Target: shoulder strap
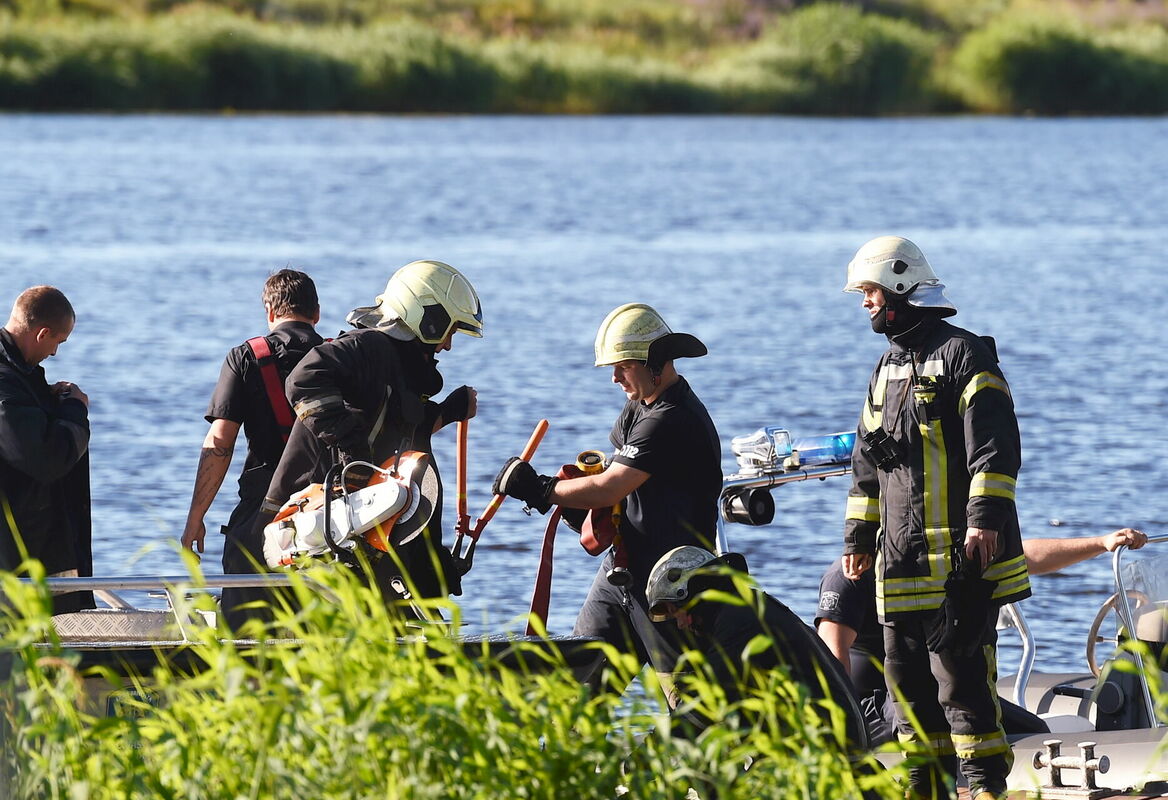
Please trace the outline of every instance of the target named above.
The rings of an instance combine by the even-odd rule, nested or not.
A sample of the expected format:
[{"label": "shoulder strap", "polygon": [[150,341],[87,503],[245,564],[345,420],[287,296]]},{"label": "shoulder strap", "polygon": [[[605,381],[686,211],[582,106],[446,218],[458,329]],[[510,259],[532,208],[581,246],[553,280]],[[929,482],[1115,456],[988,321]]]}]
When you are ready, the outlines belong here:
[{"label": "shoulder strap", "polygon": [[283,386],[269,343],[265,337],[260,336],[247,340],[247,344],[257,362],[272,411],[283,441],[287,443],[294,421],[292,410],[284,393]]}]

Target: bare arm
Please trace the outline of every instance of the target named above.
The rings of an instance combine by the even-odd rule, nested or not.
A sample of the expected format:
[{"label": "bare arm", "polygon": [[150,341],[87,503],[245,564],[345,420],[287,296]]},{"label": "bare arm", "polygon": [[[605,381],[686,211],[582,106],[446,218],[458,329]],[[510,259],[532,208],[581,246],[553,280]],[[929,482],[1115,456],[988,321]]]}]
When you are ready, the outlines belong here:
[{"label": "bare arm", "polygon": [[241,424],[222,419],[215,419],[204,441],[200,455],[192,498],[181,540],[183,549],[197,548],[198,553],[204,553],[205,524],[203,520],[220,488],[230,465],[236,440]]},{"label": "bare arm", "polygon": [[1133,549],[1138,549],[1146,543],[1147,537],[1143,532],[1129,528],[1124,528],[1102,536],[1075,538],[1047,538],[1023,539],[1023,545],[1028,570],[1031,574],[1038,575],[1057,571],[1105,552],[1114,552],[1121,544]]},{"label": "bare arm", "polygon": [[553,504],[582,509],[599,508],[615,505],[635,490],[650,477],[649,473],[618,463],[613,463],[601,473],[572,479],[564,479],[557,482],[550,498]]},{"label": "bare arm", "polygon": [[857,632],[850,627],[842,624],[824,619],[820,619],[816,625],[816,630],[820,638],[841,664],[845,672],[850,676],[850,649],[857,637]]}]

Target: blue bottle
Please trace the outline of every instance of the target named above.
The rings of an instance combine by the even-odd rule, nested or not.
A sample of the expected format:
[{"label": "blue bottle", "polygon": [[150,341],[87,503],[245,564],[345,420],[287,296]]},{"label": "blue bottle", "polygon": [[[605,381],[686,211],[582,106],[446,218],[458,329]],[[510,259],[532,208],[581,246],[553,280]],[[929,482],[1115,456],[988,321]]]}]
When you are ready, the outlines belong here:
[{"label": "blue bottle", "polygon": [[795,441],[792,449],[798,453],[799,465],[803,467],[820,465],[843,464],[850,462],[856,435],[854,431],[848,431],[818,436],[802,438]]}]

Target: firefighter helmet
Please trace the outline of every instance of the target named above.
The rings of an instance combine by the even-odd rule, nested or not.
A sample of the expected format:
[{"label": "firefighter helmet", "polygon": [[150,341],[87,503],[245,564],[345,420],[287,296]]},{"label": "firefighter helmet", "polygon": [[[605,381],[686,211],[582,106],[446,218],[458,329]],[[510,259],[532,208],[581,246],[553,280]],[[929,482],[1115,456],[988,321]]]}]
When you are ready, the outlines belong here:
[{"label": "firefighter helmet", "polygon": [[647,584],[646,593],[650,618],[657,623],[668,618],[664,607],[670,603],[677,604],[689,598],[689,583],[696,570],[717,560],[713,554],[702,548],[687,545],[672,549],[659,559],[651,571]]},{"label": "firefighter helmet", "polygon": [[481,338],[483,326],[481,307],[477,293],[468,280],[454,267],[439,261],[422,260],[412,262],[397,270],[389,280],[383,293],[376,298],[374,306],[355,309],[348,317],[349,322],[360,327],[385,327],[399,322],[422,342],[439,345],[455,330]]},{"label": "firefighter helmet", "polygon": [[908,302],[917,307],[946,309],[955,313],[956,308],[944,294],[944,288],[920,248],[910,240],[897,236],[881,236],[870,241],[862,246],[848,265],[845,292],[861,292],[864,284],[876,285],[888,292],[900,296],[908,295]]},{"label": "firefighter helmet", "polygon": [[706,354],[706,348],[697,338],[689,334],[673,332],[658,312],[650,306],[642,303],[629,303],[618,307],[607,315],[598,329],[594,345],[595,366],[609,366],[625,360],[643,361],[652,369],[659,370],[665,362],[681,357],[698,357]]}]

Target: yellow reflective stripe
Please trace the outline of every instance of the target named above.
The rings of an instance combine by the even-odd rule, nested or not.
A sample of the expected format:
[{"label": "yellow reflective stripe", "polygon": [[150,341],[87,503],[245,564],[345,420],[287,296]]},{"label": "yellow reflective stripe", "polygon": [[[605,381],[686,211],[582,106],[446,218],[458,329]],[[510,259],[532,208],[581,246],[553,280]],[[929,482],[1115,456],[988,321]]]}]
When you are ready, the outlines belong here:
[{"label": "yellow reflective stripe", "polygon": [[916,732],[910,733],[898,732],[897,736],[902,750],[909,755],[949,755],[954,753],[954,744],[949,732],[927,732],[923,740]]},{"label": "yellow reflective stripe", "polygon": [[1015,501],[1016,479],[1008,474],[984,472],[980,472],[972,476],[969,492],[970,497],[988,496],[1005,498],[1011,501]]},{"label": "yellow reflective stripe", "polygon": [[1028,574],[1023,574],[1011,580],[999,582],[993,594],[993,600],[1001,599],[1031,591],[1031,586]]},{"label": "yellow reflective stripe", "polygon": [[1004,733],[1000,730],[989,734],[979,734],[969,735],[953,733],[952,737],[955,753],[959,758],[964,759],[994,755],[1009,751],[1009,745]]},{"label": "yellow reflective stripe", "polygon": [[909,380],[914,379],[914,375],[919,376],[939,376],[944,374],[944,362],[939,359],[932,359],[914,367],[908,363],[900,364],[886,364],[882,371],[882,375],[887,380]]},{"label": "yellow reflective stripe", "polygon": [[952,528],[932,528],[926,527],[925,535],[929,550],[927,557],[930,569],[930,576],[947,576],[952,570],[952,547],[954,543]]},{"label": "yellow reflective stripe", "polygon": [[873,411],[870,401],[866,399],[862,415],[862,426],[867,431],[877,430],[882,424],[882,415],[881,411]]},{"label": "yellow reflective stripe", "polygon": [[848,496],[845,519],[875,522],[880,522],[879,507],[879,502],[877,498],[854,496]]},{"label": "yellow reflective stripe", "polygon": [[944,588],[946,575],[877,579],[877,608],[879,614],[900,613],[938,609],[945,597]]},{"label": "yellow reflective stripe", "polygon": [[[929,536],[928,531],[948,530],[948,494],[947,455],[940,420],[929,423],[918,424],[922,439],[923,475],[923,514],[929,552],[937,552],[949,543]],[[935,560],[930,559],[931,574],[938,574],[931,571],[938,566]]]},{"label": "yellow reflective stripe", "polygon": [[928,610],[939,608],[945,596],[942,583],[940,590],[929,591],[928,587],[921,587],[915,591],[885,592],[880,582],[878,582],[877,591],[877,607],[880,614],[899,613]]},{"label": "yellow reflective stripe", "polygon": [[877,595],[877,611],[880,616],[887,616],[893,614],[909,613],[920,611],[931,611],[940,608],[944,598],[944,593],[925,597],[888,598]]},{"label": "yellow reflective stripe", "polygon": [[862,416],[862,423],[865,430],[872,431],[882,426],[882,410],[884,403],[888,378],[889,366],[885,365],[879,372],[870,398],[866,399]]},{"label": "yellow reflective stripe", "polygon": [[309,417],[329,409],[343,406],[344,402],[341,393],[331,393],[300,401],[294,405],[293,409],[299,419],[304,420]]},{"label": "yellow reflective stripe", "polygon": [[1013,558],[1000,562],[994,563],[987,567],[983,574],[984,579],[997,581],[1008,580],[1014,576],[1025,572],[1025,555],[1020,555]]},{"label": "yellow reflective stripe", "polygon": [[943,591],[947,575],[937,576],[884,577],[882,583],[885,592],[890,595],[901,594],[909,594],[922,592]]},{"label": "yellow reflective stripe", "polygon": [[966,385],[961,394],[958,404],[958,415],[964,416],[969,403],[977,392],[985,388],[998,389],[1010,397],[1010,390],[1004,379],[991,372],[985,371],[972,377]]}]

